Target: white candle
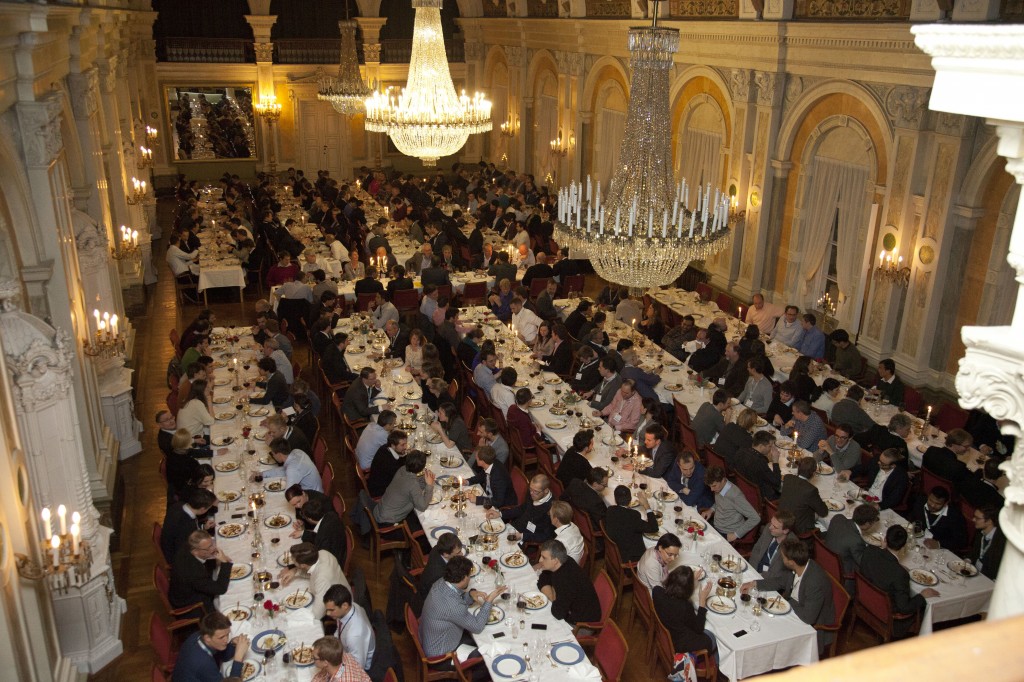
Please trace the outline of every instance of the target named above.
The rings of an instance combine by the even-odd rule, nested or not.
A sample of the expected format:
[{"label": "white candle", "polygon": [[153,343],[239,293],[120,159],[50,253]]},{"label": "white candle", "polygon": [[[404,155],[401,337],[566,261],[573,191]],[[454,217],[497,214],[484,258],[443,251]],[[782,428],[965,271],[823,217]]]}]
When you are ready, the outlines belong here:
[{"label": "white candle", "polygon": [[115,341],[118,336],[118,316],[114,314],[111,318],[111,332]]},{"label": "white candle", "polygon": [[63,536],[67,533],[66,512],[66,508],[65,505],[61,504],[58,508],[57,512],[58,512],[60,531],[60,535]]},{"label": "white candle", "polygon": [[60,540],[56,535],[51,538],[51,546],[53,567],[58,568],[60,564],[59,554]]},{"label": "white candle", "polygon": [[71,520],[73,525],[79,525],[81,522],[81,514],[76,511],[71,514]]},{"label": "white candle", "polygon": [[138,231],[133,230],[131,235],[132,239],[133,246],[138,246]]},{"label": "white candle", "polygon": [[41,516],[43,523],[43,529],[45,541],[49,542],[52,535],[51,518],[51,513],[48,507],[44,507],[41,512]]},{"label": "white candle", "polygon": [[98,309],[94,309],[94,316],[96,323],[96,329],[99,330],[100,326],[100,313]]},{"label": "white candle", "polygon": [[73,523],[70,528],[71,532],[72,540],[72,554],[77,556],[79,552],[79,542],[80,528],[77,523]]},{"label": "white candle", "polygon": [[932,406],[929,405],[927,408],[927,412],[926,421],[930,422],[930,418],[932,410]]},{"label": "white candle", "polygon": [[793,436],[793,437],[795,443],[798,441],[799,435],[798,431],[794,431]]},{"label": "white candle", "polygon": [[742,306],[739,306],[738,311],[738,316],[741,321],[743,318],[743,310]]}]

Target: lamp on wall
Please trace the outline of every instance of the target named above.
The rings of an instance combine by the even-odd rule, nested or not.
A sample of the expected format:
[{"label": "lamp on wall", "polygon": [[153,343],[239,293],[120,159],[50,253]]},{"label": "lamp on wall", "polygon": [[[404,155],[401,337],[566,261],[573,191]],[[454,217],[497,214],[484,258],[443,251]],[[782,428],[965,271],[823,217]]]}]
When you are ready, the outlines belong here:
[{"label": "lamp on wall", "polygon": [[911,271],[909,264],[905,265],[903,256],[898,255],[896,231],[895,226],[888,225],[886,232],[881,240],[882,249],[879,256],[879,261],[873,272],[877,281],[887,281],[894,285],[904,287],[908,287]]},{"label": "lamp on wall", "polygon": [[43,508],[41,515],[42,523],[42,538],[46,559],[39,563],[22,554],[15,554],[17,571],[22,578],[32,580],[46,580],[55,591],[66,593],[69,587],[86,583],[90,577],[92,561],[92,553],[88,542],[81,537],[81,515],[76,511],[70,515],[71,525],[67,524],[68,517],[65,505],[61,504],[57,510],[59,533],[53,533],[51,522],[51,513],[49,508]]},{"label": "lamp on wall", "polygon": [[561,130],[559,130],[555,139],[551,140],[549,144],[551,152],[555,157],[565,157],[568,153],[575,145],[575,139],[573,133],[570,132],[568,136],[564,137]]},{"label": "lamp on wall", "polygon": [[139,150],[138,165],[139,169],[151,168],[153,165],[153,152],[151,148],[140,145]]},{"label": "lamp on wall", "polygon": [[514,137],[518,133],[520,125],[518,117],[514,117],[510,112],[504,123],[501,124],[500,128],[500,132],[502,136],[510,138]]},{"label": "lamp on wall", "polygon": [[142,202],[145,198],[147,194],[147,184],[145,181],[141,181],[134,177],[132,177],[132,191],[127,195],[126,200],[129,205],[136,205]]},{"label": "lamp on wall", "polygon": [[158,129],[152,126],[146,125],[145,128],[145,133],[146,145],[151,146],[155,144],[158,137]]},{"label": "lamp on wall", "polygon": [[[112,315],[106,311],[101,314],[98,309],[94,309],[93,314],[95,321],[96,330],[94,339],[87,338],[83,343],[83,351],[90,357],[111,357],[122,354],[125,348],[125,341],[124,336],[119,327],[119,320],[117,315]],[[137,244],[137,231],[134,237]]]},{"label": "lamp on wall", "polygon": [[[133,230],[123,225],[121,227],[121,239],[111,250],[111,257],[116,260],[127,260],[139,258],[138,239],[139,231]],[[97,317],[97,324],[100,320]],[[99,323],[96,327],[99,329]]]}]

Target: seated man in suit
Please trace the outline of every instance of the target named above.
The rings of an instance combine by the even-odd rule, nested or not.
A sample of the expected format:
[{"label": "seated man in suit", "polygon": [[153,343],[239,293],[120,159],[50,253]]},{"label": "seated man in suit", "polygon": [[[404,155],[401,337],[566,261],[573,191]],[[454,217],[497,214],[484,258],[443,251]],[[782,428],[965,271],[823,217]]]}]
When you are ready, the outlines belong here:
[{"label": "seated man in suit", "polygon": [[828,510],[818,490],[811,482],[817,471],[817,461],[812,457],[803,457],[797,464],[797,475],[789,474],[782,479],[782,492],[778,502],[778,508],[792,511],[796,518],[793,530],[799,535],[809,532],[814,528],[816,517],[822,517],[827,516]]},{"label": "seated man in suit", "polygon": [[604,523],[607,536],[618,548],[623,562],[637,562],[646,550],[643,533],[654,533],[658,531],[658,523],[644,490],[637,493],[638,507],[646,511],[646,518],[636,509],[630,507],[632,498],[630,489],[624,485],[619,485],[614,490],[615,505],[608,507]]},{"label": "seated man in suit", "polygon": [[555,345],[551,353],[542,357],[541,362],[542,370],[564,375],[569,373],[572,365],[572,349],[568,332],[564,324],[556,323],[552,327],[552,335]]},{"label": "seated man in suit", "polygon": [[189,536],[196,530],[212,530],[216,520],[211,516],[207,518],[208,511],[217,504],[217,498],[212,491],[202,488],[190,488],[186,498],[183,502],[175,503],[168,507],[161,532],[161,548],[168,564],[173,564],[180,549],[188,543]]},{"label": "seated man in suit", "polygon": [[795,401],[795,387],[791,381],[785,380],[779,386],[779,391],[777,396],[772,399],[765,416],[766,420],[770,423],[780,428],[792,418],[792,407]]},{"label": "seated man in suit", "polygon": [[882,452],[877,460],[873,459],[865,464],[860,464],[851,469],[839,473],[840,479],[859,478],[863,486],[868,485],[864,492],[878,499],[880,509],[890,509],[899,505],[903,500],[910,486],[909,475],[904,467],[898,466],[903,457],[899,450],[891,448]]},{"label": "seated man in suit", "polygon": [[731,420],[732,412],[730,408],[730,394],[725,390],[720,388],[715,391],[710,401],[702,404],[691,420],[691,427],[694,431],[699,445],[703,446],[714,441],[725,426],[726,420]]},{"label": "seated man in suit", "polygon": [[849,594],[853,594],[855,590],[855,583],[852,577],[855,571],[859,569],[866,544],[864,537],[876,527],[880,517],[878,508],[874,505],[865,503],[858,506],[853,510],[852,519],[846,517],[842,514],[837,514],[831,519],[825,538],[826,547],[836,553],[841,561],[843,575],[851,577],[843,582]]},{"label": "seated man in suit", "polygon": [[327,616],[337,621],[337,637],[340,641],[346,654],[351,656],[364,670],[369,671],[373,664],[376,651],[376,635],[365,609],[354,600],[350,588],[343,584],[336,584],[329,587],[323,595],[324,608]]},{"label": "seated man in suit", "polygon": [[537,584],[541,592],[551,601],[551,615],[572,625],[580,622],[593,622],[601,619],[601,605],[592,583],[587,574],[568,554],[565,546],[561,541],[552,539],[542,544],[538,565],[541,569]]},{"label": "seated man in suit", "polygon": [[958,458],[970,450],[973,444],[973,437],[964,429],[956,428],[949,431],[946,437],[944,446],[931,446],[924,452],[921,467],[942,478],[954,484],[958,485],[971,475],[965,463]]},{"label": "seated man in suit", "polygon": [[475,452],[475,461],[473,465],[475,475],[467,481],[467,485],[480,485],[483,489],[483,495],[478,495],[474,492],[469,493],[470,499],[478,504],[490,504],[499,508],[512,506],[518,503],[511,477],[503,464],[497,460],[496,451],[489,444],[477,445]]},{"label": "seated man in suit", "polygon": [[518,538],[526,542],[542,542],[554,538],[554,528],[551,522],[549,513],[553,498],[548,477],[543,474],[535,474],[530,482],[527,494],[518,506],[503,510],[491,509],[484,512],[487,519],[500,517],[517,531]]},{"label": "seated man in suit", "polygon": [[714,503],[713,494],[707,486],[705,480],[705,467],[692,452],[685,450],[678,454],[676,463],[664,477],[669,487],[679,495],[684,504],[700,510],[710,508]]},{"label": "seated man in suit", "polygon": [[[200,603],[204,606],[207,613],[215,612],[214,599],[226,593],[228,588],[232,566],[231,559],[217,546],[208,532],[204,530],[195,530],[189,535],[187,545],[180,548],[173,562],[168,595],[168,599],[174,608],[178,609]],[[199,615],[197,611],[190,616],[195,618]]]},{"label": "seated man in suit", "polygon": [[766,499],[773,500],[779,497],[782,480],[780,468],[778,462],[780,453],[775,444],[775,434],[769,431],[759,431],[754,434],[751,447],[737,449],[731,461],[731,465],[734,471],[743,476],[758,487],[762,496]]},{"label": "seated man in suit", "polygon": [[464,545],[455,533],[447,532],[438,537],[435,545],[428,555],[426,564],[419,577],[418,592],[424,595],[428,593],[434,584],[443,577],[446,565],[454,557],[464,555]]},{"label": "seated man in suit", "polygon": [[372,266],[368,266],[364,277],[356,281],[354,287],[354,291],[357,296],[361,294],[372,294],[384,291],[384,285],[376,278],[376,269]]},{"label": "seated man in suit", "polygon": [[[654,478],[666,478],[676,461],[678,456],[675,446],[668,438],[668,434],[665,428],[659,424],[653,423],[645,429],[642,436],[643,440],[643,449],[646,455],[652,459],[652,465],[638,472],[642,475]],[[632,470],[632,465],[624,464],[623,469]]]},{"label": "seated man in suit", "polygon": [[[779,550],[787,576],[788,587],[785,595],[799,618],[808,625],[815,626],[832,624],[836,617],[831,579],[821,565],[810,559],[807,544],[799,539],[791,538],[783,542]],[[819,629],[817,634],[819,654],[835,639],[835,633]]]},{"label": "seated man in suit", "polygon": [[[916,595],[911,592],[909,572],[900,563],[898,555],[906,544],[908,537],[907,529],[900,525],[894,525],[887,529],[883,543],[881,547],[870,545],[865,548],[859,572],[876,587],[889,595],[894,612],[900,614],[913,614],[924,609],[926,598],[939,596],[939,592],[931,588],[926,588]],[[913,620],[896,620],[894,627],[894,634],[897,638],[906,637]]]},{"label": "seated man in suit", "polygon": [[716,465],[706,468],[705,481],[715,496],[714,506],[700,512],[706,520],[714,516],[713,526],[731,543],[745,536],[759,524],[760,517],[739,488],[728,481],[724,470]]},{"label": "seated man in suit", "polygon": [[996,580],[1006,544],[1005,536],[997,524],[999,509],[992,506],[986,506],[975,510],[973,520],[976,531],[973,546],[969,557],[974,566],[984,575],[991,579]]},{"label": "seated man in suit", "polygon": [[911,417],[903,413],[896,413],[890,419],[886,428],[876,423],[866,431],[856,435],[855,438],[862,448],[869,449],[873,447],[879,450],[896,449],[901,453],[903,462],[902,466],[906,468],[905,461],[908,457],[908,453],[906,441],[910,434],[913,424]]},{"label": "seated man in suit", "polygon": [[578,432],[573,438],[573,445],[566,450],[559,462],[556,475],[563,487],[567,487],[574,478],[584,479],[592,467],[588,457],[594,452],[594,431],[590,429],[585,429]]},{"label": "seated man in suit", "polygon": [[879,379],[877,384],[870,391],[893,405],[902,406],[905,398],[905,388],[903,383],[896,375],[896,369],[895,362],[888,357],[880,361],[877,367]]},{"label": "seated man in suit", "polygon": [[345,530],[342,521],[325,497],[311,497],[300,510],[300,515],[304,522],[304,530],[301,536],[302,542],[311,542],[317,550],[327,550],[334,556],[340,566],[344,567],[347,556],[347,543]]},{"label": "seated man in suit", "polygon": [[345,354],[349,342],[347,333],[336,333],[331,337],[331,342],[325,346],[321,362],[328,381],[333,384],[353,381],[357,375],[348,364]]},{"label": "seated man in suit", "polygon": [[796,535],[791,531],[796,519],[791,512],[779,509],[762,531],[750,554],[750,563],[762,575],[761,579],[742,584],[741,591],[746,592],[755,586],[762,591],[781,591],[789,586],[791,579],[788,569],[784,566],[780,548],[784,542],[791,539],[796,540]]},{"label": "seated man in suit", "polygon": [[573,479],[566,488],[561,498],[568,502],[575,508],[587,514],[594,529],[599,529],[600,522],[605,520],[608,508],[603,499],[602,495],[607,486],[609,471],[600,467],[596,467],[591,469],[584,479]]},{"label": "seated man in suit", "polygon": [[912,507],[910,517],[924,532],[924,545],[930,549],[937,549],[941,547],[956,553],[966,549],[966,522],[959,508],[950,504],[950,491],[943,486],[934,486],[923,501],[919,499]]},{"label": "seated man in suit", "polygon": [[368,420],[371,416],[380,412],[380,407],[374,404],[374,398],[381,393],[380,381],[374,368],[367,365],[360,370],[358,379],[354,379],[345,394],[343,401],[343,413],[352,421]]},{"label": "seated man in suit", "polygon": [[980,472],[980,478],[977,474],[964,479],[959,488],[960,496],[976,508],[991,506],[1000,509],[1005,505],[1005,499],[999,487],[999,481],[1004,475],[999,466],[999,458],[990,458],[984,464]]},{"label": "seated man in suit", "polygon": [[244,660],[248,652],[249,638],[243,634],[230,638],[232,621],[223,613],[212,611],[204,616],[199,624],[199,630],[185,639],[178,653],[171,682],[219,682],[225,678],[221,672],[221,666],[231,660],[230,675],[241,678]]},{"label": "seated man in suit", "polygon": [[[500,586],[487,595],[468,590],[473,563],[465,557],[453,557],[446,565],[443,577],[435,583],[427,595],[419,623],[419,635],[425,656],[431,657],[444,656],[454,651],[463,643],[473,644],[472,633],[480,633],[486,627],[491,610],[491,605],[502,592],[508,590],[507,586]],[[474,613],[467,608],[481,602],[481,608]]]},{"label": "seated man in suit", "polygon": [[381,446],[375,455],[370,468],[370,472],[367,482],[367,487],[370,497],[376,499],[383,495],[387,488],[403,465],[403,460],[408,448],[408,436],[405,432],[396,429],[389,433],[385,445]]}]

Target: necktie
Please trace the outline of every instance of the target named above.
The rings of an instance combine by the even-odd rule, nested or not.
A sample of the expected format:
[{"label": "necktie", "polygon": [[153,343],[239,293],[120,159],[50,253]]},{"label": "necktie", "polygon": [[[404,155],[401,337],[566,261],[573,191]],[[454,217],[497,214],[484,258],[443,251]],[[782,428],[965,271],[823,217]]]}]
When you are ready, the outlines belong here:
[{"label": "necktie", "polygon": [[773,539],[763,557],[760,565],[760,569],[763,570],[769,566],[778,548],[779,544],[777,539]]},{"label": "necktie", "polygon": [[486,492],[488,497],[492,497],[491,480],[491,476],[490,472],[486,472]]}]

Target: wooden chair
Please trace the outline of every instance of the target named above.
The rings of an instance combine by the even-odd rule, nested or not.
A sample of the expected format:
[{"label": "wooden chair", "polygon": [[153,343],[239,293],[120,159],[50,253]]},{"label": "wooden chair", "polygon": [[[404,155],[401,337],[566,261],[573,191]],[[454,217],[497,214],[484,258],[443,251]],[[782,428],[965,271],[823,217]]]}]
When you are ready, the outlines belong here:
[{"label": "wooden chair", "polygon": [[838,646],[842,627],[851,599],[840,581],[830,574],[831,584],[835,613],[835,619],[830,623],[826,624],[814,625],[815,630],[834,633],[834,639],[829,645],[823,658],[831,658],[835,656]]},{"label": "wooden chair", "polygon": [[535,448],[526,448],[517,429],[508,429],[510,456],[510,460],[513,467],[517,467],[526,473],[527,467],[538,466],[538,458]]},{"label": "wooden chair", "polygon": [[966,547],[973,547],[976,531],[973,520],[976,507],[964,498],[960,498],[959,503],[959,507],[966,522],[967,533],[966,538]]},{"label": "wooden chair", "polygon": [[679,437],[679,443],[683,449],[688,450],[695,453],[699,451],[700,447],[695,432],[690,426],[677,420],[677,430]]},{"label": "wooden chair", "polygon": [[602,679],[608,682],[619,682],[628,656],[628,645],[620,629],[613,620],[609,619],[605,627],[598,638],[595,650],[595,661],[602,675]]},{"label": "wooden chair", "polygon": [[153,574],[153,584],[164,607],[168,615],[172,616],[179,620],[178,616],[190,616],[195,618],[197,615],[196,611],[201,612],[202,616],[206,615],[205,605],[201,602],[199,602],[179,608],[174,608],[171,604],[168,597],[169,589],[169,579],[168,574],[159,564],[155,564]]},{"label": "wooden chair", "polygon": [[[655,657],[651,660],[652,664],[657,663],[666,674],[674,668],[675,652],[670,633],[655,613],[652,630],[654,635]],[[718,673],[717,666],[714,658],[705,648],[691,653],[695,660],[695,671],[699,679],[703,679],[709,682],[716,682]]]},{"label": "wooden chair", "polygon": [[545,291],[550,278],[535,278],[530,282],[529,297],[531,300],[535,300],[539,295]]},{"label": "wooden chair", "polygon": [[449,396],[453,401],[457,401],[458,396],[459,392],[459,384],[457,379],[453,379],[448,385],[448,389],[447,391]]},{"label": "wooden chair", "polygon": [[702,301],[706,302],[710,301],[713,295],[713,290],[711,286],[705,283],[701,282],[696,285],[696,291],[700,297]]},{"label": "wooden chair", "polygon": [[925,468],[920,469],[921,492],[926,494],[937,486],[942,486],[949,492],[954,501],[959,498],[952,482]]},{"label": "wooden chair", "polygon": [[[579,643],[584,646],[596,646],[601,632],[609,621],[617,600],[617,593],[609,575],[602,569],[593,580],[593,585],[598,597],[601,607],[601,616],[599,620],[590,622],[579,622],[574,626],[573,633]],[[580,635],[580,629],[592,630],[592,634]]]},{"label": "wooden chair", "polygon": [[731,296],[723,292],[718,295],[716,299],[716,303],[721,311],[731,316],[735,316],[736,312],[736,305]]},{"label": "wooden chair", "polygon": [[345,575],[352,575],[350,568],[355,551],[355,545],[354,536],[350,526],[346,525],[345,528],[346,544],[347,550],[344,565],[342,568]]},{"label": "wooden chair", "polygon": [[626,588],[633,585],[633,576],[638,562],[623,562],[621,554],[617,545],[607,534],[603,520],[599,524],[605,541],[605,564],[604,568],[607,572],[619,594],[623,593]]},{"label": "wooden chair", "polygon": [[174,353],[180,360],[181,354],[180,347],[181,339],[180,335],[176,328],[172,328],[168,333],[168,337]]},{"label": "wooden chair", "polygon": [[912,415],[917,415],[922,412],[923,404],[923,398],[920,392],[916,389],[906,385],[904,393],[904,407],[905,411]]},{"label": "wooden chair", "polygon": [[968,420],[968,413],[956,404],[951,402],[944,402],[935,416],[934,423],[938,428],[947,433],[954,428],[963,428]]},{"label": "wooden chair", "polygon": [[716,453],[709,443],[702,448],[703,456],[703,462],[705,467],[718,466],[728,473],[730,470],[726,460]]},{"label": "wooden chair", "polygon": [[764,506],[762,494],[758,486],[741,474],[737,473],[735,479],[736,484],[747,500],[758,514],[764,518],[763,506]]},{"label": "wooden chair", "polygon": [[673,401],[674,411],[677,423],[684,424],[689,427],[691,423],[691,417],[688,409],[686,405],[680,402],[673,396]]},{"label": "wooden chair", "polygon": [[399,540],[394,539],[397,534],[401,534],[403,525],[399,524],[380,526],[368,507],[364,507],[364,511],[367,515],[371,524],[371,550],[374,557],[374,562],[377,579],[380,580],[381,558],[384,552],[396,549],[404,549],[408,546],[406,540],[401,535]]},{"label": "wooden chair", "polygon": [[524,501],[529,494],[529,482],[523,472],[518,468],[512,467],[509,471],[516,497],[519,502]]},{"label": "wooden chair", "polygon": [[357,294],[356,307],[356,312],[366,312],[369,308],[369,304],[375,299],[376,295],[375,293],[363,293]]},{"label": "wooden chair", "polygon": [[178,620],[168,625],[155,611],[151,613],[149,630],[151,643],[155,658],[155,664],[161,672],[169,675],[173,673],[178,653],[180,631],[188,632],[188,630],[199,623],[199,619],[195,618]]},{"label": "wooden chair", "polygon": [[152,682],[170,682],[170,678],[165,675],[160,669],[158,665],[154,664],[152,668],[152,676],[151,678]]},{"label": "wooden chair", "polygon": [[585,287],[585,275],[571,275],[569,276],[563,277],[560,295],[563,298],[568,298],[570,293],[575,292],[582,295]]},{"label": "wooden chair", "polygon": [[853,615],[850,620],[847,632],[847,640],[850,636],[857,621],[861,620],[882,638],[883,643],[888,643],[894,639],[894,624],[899,621],[910,622],[909,634],[915,632],[919,629],[919,621],[920,611],[912,614],[900,614],[894,612],[890,596],[865,578],[858,570],[854,575],[856,596],[854,601]]},{"label": "wooden chair", "polygon": [[372,500],[379,501],[380,497],[373,498],[369,493],[367,476],[369,472],[369,469],[363,470],[360,466],[357,460],[353,462],[354,468],[361,487]]},{"label": "wooden chair", "polygon": [[398,682],[397,676],[393,668],[388,668],[383,678],[382,682]]},{"label": "wooden chair", "polygon": [[323,491],[326,496],[330,497],[333,493],[333,483],[335,476],[333,465],[329,462],[327,462],[321,476]]},{"label": "wooden chair", "polygon": [[[638,581],[634,584],[633,595],[633,620],[639,620],[642,631],[648,633],[654,632],[657,619],[654,610],[651,594],[647,587],[642,582]],[[652,641],[651,637],[645,637],[644,656],[650,657]],[[653,665],[654,660],[649,658]]]},{"label": "wooden chair", "polygon": [[157,560],[162,569],[169,575],[170,567],[164,556],[162,546],[162,525],[158,522],[154,522],[153,525],[151,535],[151,539],[156,551]]},{"label": "wooden chair", "polygon": [[469,282],[465,284],[461,298],[461,305],[467,307],[483,305],[486,301],[487,291],[487,281],[481,282]]},{"label": "wooden chair", "polygon": [[415,289],[395,291],[392,296],[392,302],[398,311],[400,316],[418,312],[420,303],[420,293]]},{"label": "wooden chair", "polygon": [[314,441],[313,454],[313,461],[318,471],[323,475],[325,467],[328,464],[326,460],[327,446],[326,442],[323,438],[318,436]]},{"label": "wooden chair", "polygon": [[[419,679],[425,682],[430,682],[436,680],[468,680],[464,671],[482,662],[482,658],[471,659],[465,662],[460,662],[455,658],[454,651],[441,656],[427,657],[423,650],[418,631],[419,619],[413,611],[410,605],[405,604],[405,620],[406,626],[415,646],[420,665],[420,672]],[[440,669],[436,667],[447,662],[452,665],[452,669]]]},{"label": "wooden chair", "polygon": [[466,394],[461,403],[461,415],[468,430],[475,443],[475,435],[477,415],[477,409],[476,404],[470,396]]},{"label": "wooden chair", "polygon": [[[535,439],[534,443],[537,460],[538,470],[548,476],[552,483],[557,483],[556,472],[551,451],[551,445],[538,435]],[[556,498],[560,496],[556,494]]]},{"label": "wooden chair", "polygon": [[410,558],[411,568],[418,569],[424,569],[429,558],[423,553],[422,547],[417,538],[424,536],[424,531],[421,530],[414,533],[406,520],[402,525],[404,534],[410,549]]},{"label": "wooden chair", "polygon": [[845,578],[842,571],[842,561],[838,554],[833,551],[826,546],[824,541],[818,533],[813,534],[814,560],[833,578],[841,583]]}]

